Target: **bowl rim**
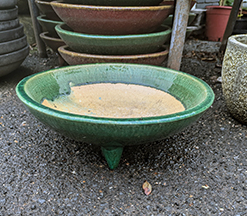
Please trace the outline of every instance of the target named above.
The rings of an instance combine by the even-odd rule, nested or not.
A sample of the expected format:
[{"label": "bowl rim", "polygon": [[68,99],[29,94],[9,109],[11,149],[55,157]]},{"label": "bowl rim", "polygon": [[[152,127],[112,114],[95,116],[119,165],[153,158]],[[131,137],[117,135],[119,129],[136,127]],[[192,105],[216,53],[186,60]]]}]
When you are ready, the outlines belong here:
[{"label": "bowl rim", "polygon": [[26,94],[25,89],[25,84],[29,81],[45,74],[52,73],[61,73],[62,70],[63,74],[72,70],[70,69],[87,67],[87,68],[99,66],[105,67],[106,65],[117,66],[124,66],[122,65],[133,67],[142,67],[144,66],[139,64],[125,63],[99,63],[97,64],[90,64],[71,66],[67,66],[60,68],[52,69],[34,74],[24,78],[18,83],[16,87],[16,91],[17,95],[22,102],[29,108],[37,111],[46,115],[52,116],[67,121],[74,121],[81,122],[106,124],[129,125],[135,125],[167,123],[173,121],[177,121],[185,119],[190,117],[195,116],[203,112],[209,108],[212,104],[214,100],[215,96],[213,91],[207,83],[200,79],[192,75],[180,71],[172,70],[174,69],[164,68],[159,66],[145,65],[145,67],[149,67],[151,69],[165,70],[169,72],[169,73],[180,74],[194,80],[204,87],[206,94],[206,98],[199,104],[189,109],[185,109],[184,111],[168,115],[158,116],[153,117],[125,118],[110,118],[89,116],[83,115],[79,115],[61,111],[56,110],[45,106],[35,101]]},{"label": "bowl rim", "polygon": [[40,35],[41,39],[44,39],[49,40],[55,42],[65,42],[60,38],[58,38],[50,36],[49,32],[44,32],[40,33]]},{"label": "bowl rim", "polygon": [[166,25],[161,25],[161,27],[165,27],[166,29],[162,31],[154,32],[150,33],[136,34],[116,35],[102,35],[90,34],[75,32],[72,30],[70,31],[62,28],[63,26],[67,26],[68,27],[66,23],[62,23],[55,26],[55,30],[56,30],[58,34],[61,33],[65,35],[67,35],[84,38],[93,39],[108,39],[112,40],[113,39],[122,39],[137,38],[146,37],[144,38],[158,36],[163,36],[164,34],[168,34],[172,32],[171,27],[170,27]]},{"label": "bowl rim", "polygon": [[48,16],[45,15],[39,15],[38,17],[37,15],[37,20],[45,23],[49,23],[59,25],[57,24],[62,24],[65,22],[61,21],[52,20],[46,17]]},{"label": "bowl rim", "polygon": [[[108,6],[90,5],[83,5],[79,4],[65,3],[60,0],[58,1],[51,1],[50,3],[52,7],[67,8],[76,9],[95,10],[103,11],[105,10],[124,11],[124,10],[139,11],[146,10],[153,11],[157,11],[161,10],[174,8],[174,5],[167,5],[149,6]],[[40,0],[35,0],[38,1]]]}]

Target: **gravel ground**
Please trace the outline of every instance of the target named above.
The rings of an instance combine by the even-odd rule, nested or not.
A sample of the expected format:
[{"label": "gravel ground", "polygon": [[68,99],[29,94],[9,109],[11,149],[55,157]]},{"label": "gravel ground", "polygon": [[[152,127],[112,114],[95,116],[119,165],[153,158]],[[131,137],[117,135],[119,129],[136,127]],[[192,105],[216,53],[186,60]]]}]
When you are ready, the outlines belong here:
[{"label": "gravel ground", "polygon": [[[227,215],[247,215],[247,167],[246,126],[241,124],[232,118],[226,108],[222,94],[221,84],[219,79],[221,71],[220,62],[216,55],[220,43],[191,40],[186,43],[181,70],[205,80],[212,88],[216,95],[214,104],[197,122],[182,132],[159,142],[151,143],[141,146],[125,148],[118,168],[113,171],[109,170],[105,160],[102,155],[99,147],[74,141],[52,131],[34,118],[25,108],[15,94],[15,87],[19,80],[27,75],[52,68],[58,64],[57,56],[50,54],[48,59],[40,59],[35,51],[30,54],[19,69],[9,75],[0,78],[0,209],[0,215],[65,215],[69,216],[76,215]],[[148,197],[143,193],[142,185],[147,180],[152,186],[152,192]]]}]

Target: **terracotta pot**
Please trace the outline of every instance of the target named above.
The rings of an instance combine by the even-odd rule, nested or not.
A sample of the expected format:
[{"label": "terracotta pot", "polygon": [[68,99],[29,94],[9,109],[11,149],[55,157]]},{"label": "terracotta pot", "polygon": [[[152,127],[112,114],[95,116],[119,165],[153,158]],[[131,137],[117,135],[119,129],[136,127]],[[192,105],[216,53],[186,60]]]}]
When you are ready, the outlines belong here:
[{"label": "terracotta pot", "polygon": [[232,116],[238,120],[243,123],[247,123],[247,66],[246,62],[247,56],[247,35],[236,35],[229,37],[226,50],[224,57],[222,72],[222,81],[223,93],[227,107]]},{"label": "terracotta pot", "polygon": [[206,6],[206,31],[205,33],[208,40],[213,41],[222,41],[227,24],[231,11],[232,7],[228,6]]}]

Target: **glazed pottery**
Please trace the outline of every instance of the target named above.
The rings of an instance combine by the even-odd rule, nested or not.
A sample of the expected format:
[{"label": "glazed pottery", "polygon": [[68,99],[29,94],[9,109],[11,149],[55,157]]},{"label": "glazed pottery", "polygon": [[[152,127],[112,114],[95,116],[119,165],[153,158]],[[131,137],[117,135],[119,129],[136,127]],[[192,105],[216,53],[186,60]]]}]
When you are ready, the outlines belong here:
[{"label": "glazed pottery", "polygon": [[222,83],[223,93],[227,107],[229,111],[232,115],[235,118],[239,121],[246,124],[247,122],[247,67],[246,63],[247,53],[247,37],[244,33],[243,35],[235,35],[229,37],[226,49],[224,56],[222,71]]},{"label": "glazed pottery", "polygon": [[[172,14],[170,15],[164,20],[163,24],[171,27],[172,25],[173,15]],[[191,25],[191,24],[194,20],[196,16],[196,14],[195,13],[191,13],[189,14],[188,25],[187,23],[188,26]]]},{"label": "glazed pottery", "polygon": [[64,41],[59,38],[51,37],[48,32],[44,32],[40,34],[41,39],[42,39],[47,46],[51,48],[54,52],[58,52],[58,48],[61,46],[65,45]]},{"label": "glazed pottery", "polygon": [[19,25],[19,20],[17,17],[16,19],[4,21],[0,21],[0,31],[3,31],[15,28],[19,26],[20,24]]},{"label": "glazed pottery", "polygon": [[57,38],[59,37],[55,29],[55,26],[59,24],[63,24],[62,23],[61,21],[58,21],[47,19],[45,15],[41,15],[43,16],[38,16],[37,19],[40,24],[41,25],[44,32],[48,32],[52,37],[57,37]]},{"label": "glazed pottery", "polygon": [[158,4],[162,2],[162,0],[64,0],[61,2],[65,2],[74,4],[91,5],[112,6],[151,6],[160,5]]},{"label": "glazed pottery", "polygon": [[161,6],[127,7],[120,7],[83,5],[79,5],[63,3],[54,0],[51,4],[55,11],[62,20],[70,27],[76,32],[79,32],[88,34],[109,35],[121,35],[132,34],[149,33],[154,31],[160,26],[167,16],[173,12],[173,6],[169,5]]},{"label": "glazed pottery", "polygon": [[53,20],[57,21],[61,21],[61,20],[58,16],[53,9],[51,5],[51,2],[47,0],[35,0],[35,2],[38,8],[43,15],[46,15],[47,18]]},{"label": "glazed pottery", "polygon": [[27,45],[27,38],[25,35],[20,38],[13,40],[5,42],[0,43],[0,55],[13,52],[13,51],[20,50],[22,48],[26,47]]},{"label": "glazed pottery", "polygon": [[14,8],[8,9],[0,10],[0,21],[12,20],[17,18],[18,16],[18,8],[16,5]]},{"label": "glazed pottery", "polygon": [[[17,95],[35,117],[45,124],[64,135],[76,140],[101,146],[104,155],[111,169],[117,168],[124,146],[142,144],[160,140],[180,131],[198,119],[211,105],[214,99],[214,94],[211,88],[203,81],[195,77],[185,73],[161,67],[155,66],[137,64],[109,63],[102,63],[100,64],[87,64],[76,66],[71,66],[54,69],[29,76],[25,78],[17,85],[16,89]],[[88,115],[78,115],[60,111],[50,108],[41,104],[44,98],[48,100],[52,100],[62,95],[69,95],[72,86],[92,84],[95,83],[115,83],[134,84],[154,88],[169,93],[178,99],[184,106],[186,110],[169,115],[134,118],[121,118],[121,112],[118,118],[96,117]]]},{"label": "glazed pottery", "polygon": [[168,55],[168,48],[165,48],[158,52],[149,54],[129,55],[98,55],[82,53],[75,52],[73,51],[66,45],[58,48],[58,51],[64,60],[70,65],[90,64],[91,63],[134,63],[141,64],[158,65],[156,66],[161,65]]},{"label": "glazed pottery", "polygon": [[27,46],[19,50],[9,53],[1,55],[0,56],[0,76],[3,76],[13,71],[18,68],[25,59],[29,53],[29,46]]},{"label": "glazed pottery", "polygon": [[14,40],[23,36],[24,36],[24,29],[22,24],[21,24],[17,27],[12,29],[1,31],[0,32],[0,44],[1,42],[5,42],[9,41]]},{"label": "glazed pottery", "polygon": [[17,0],[1,0],[0,6],[0,10],[4,9],[13,8],[17,5]]},{"label": "glazed pottery", "polygon": [[125,55],[142,54],[156,52],[159,48],[162,45],[170,38],[171,30],[169,27],[165,26],[160,27],[160,31],[158,32],[144,34],[126,35],[93,35],[73,32],[64,24],[58,25],[55,28],[59,35],[62,40],[73,50],[77,52],[92,54],[109,55]]},{"label": "glazed pottery", "polygon": [[205,34],[209,41],[222,41],[224,34],[228,21],[231,11],[232,7],[228,6],[206,6],[206,29]]}]

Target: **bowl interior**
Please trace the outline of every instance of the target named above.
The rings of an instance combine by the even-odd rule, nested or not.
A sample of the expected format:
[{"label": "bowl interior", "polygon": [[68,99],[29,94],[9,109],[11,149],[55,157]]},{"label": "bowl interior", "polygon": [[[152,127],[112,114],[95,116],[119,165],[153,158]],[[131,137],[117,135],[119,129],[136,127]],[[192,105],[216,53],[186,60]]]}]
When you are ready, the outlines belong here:
[{"label": "bowl interior", "polygon": [[[44,112],[52,112],[52,115],[56,116],[56,113],[61,113],[67,117],[76,115],[71,113],[61,112],[47,107],[40,104],[44,99],[53,100],[60,95],[70,94],[71,90],[71,86],[75,86],[96,83],[119,83],[136,84],[155,88],[166,92],[170,94],[180,101],[185,106],[185,111],[184,111],[170,115],[150,118],[165,118],[171,116],[179,119],[187,115],[194,115],[208,108],[214,97],[211,88],[204,82],[190,75],[165,68],[145,65],[129,64],[87,64],[89,65],[71,66],[52,70],[34,75],[23,80],[19,85],[22,95],[26,101]],[[91,119],[96,117],[87,117]],[[82,118],[86,117],[78,115]]]}]

